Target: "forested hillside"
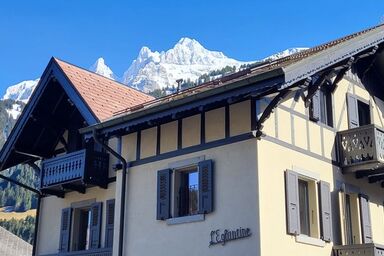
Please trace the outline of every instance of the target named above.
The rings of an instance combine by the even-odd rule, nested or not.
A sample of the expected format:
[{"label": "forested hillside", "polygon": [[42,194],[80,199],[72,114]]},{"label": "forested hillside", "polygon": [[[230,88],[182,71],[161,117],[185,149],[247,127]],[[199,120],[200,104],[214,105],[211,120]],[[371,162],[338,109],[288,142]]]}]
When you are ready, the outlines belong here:
[{"label": "forested hillside", "polygon": [[[32,192],[8,182],[0,179],[0,208],[4,208],[8,211],[24,212],[30,209],[35,209],[37,205],[37,198]],[[6,139],[17,120],[13,118],[16,114],[15,111],[21,111],[25,104],[8,99],[9,100],[0,100],[0,147],[2,147]],[[25,219],[18,220],[12,219],[6,220],[4,219],[0,220],[0,225],[23,239],[29,243],[33,243],[33,239],[35,216],[29,216]],[[21,165],[9,169],[2,172],[2,174],[23,183],[36,188],[38,184],[38,178],[33,170],[27,166]],[[12,212],[8,213],[12,216]]]}]

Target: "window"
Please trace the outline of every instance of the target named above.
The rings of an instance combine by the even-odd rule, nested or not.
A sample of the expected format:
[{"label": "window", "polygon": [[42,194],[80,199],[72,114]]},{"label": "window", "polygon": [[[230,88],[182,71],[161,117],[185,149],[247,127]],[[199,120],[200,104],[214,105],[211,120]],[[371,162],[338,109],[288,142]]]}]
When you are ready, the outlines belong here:
[{"label": "window", "polygon": [[344,192],[345,189],[339,192],[339,207],[340,213],[341,235],[342,244],[345,245],[367,243],[372,243],[371,219],[370,221],[369,201],[366,196],[351,192]]},{"label": "window", "polygon": [[320,122],[329,126],[333,127],[332,100],[332,94],[331,90],[327,87],[323,87],[319,90],[318,90],[312,98],[309,111],[311,120],[316,122]]},{"label": "window", "polygon": [[297,172],[291,170],[287,170],[285,174],[286,190],[286,202],[287,224],[287,233],[299,237],[303,236],[313,239],[321,239],[328,242],[332,240],[331,202],[330,197],[330,186],[328,182],[320,181],[305,174],[300,174]]},{"label": "window", "polygon": [[352,244],[356,243],[356,240],[354,238],[352,222],[351,200],[351,196],[348,194],[346,194],[345,199],[345,217],[346,235],[345,233],[346,240],[346,244]]},{"label": "window", "polygon": [[[100,248],[101,244],[101,231],[102,209],[102,202],[95,202],[91,200],[74,203],[72,207],[63,209],[62,210],[60,234],[60,245],[59,252],[77,251],[88,250]],[[114,212],[114,200],[107,200],[107,213],[106,220],[107,218],[106,228],[105,247],[111,247],[113,239],[113,226]]]},{"label": "window", "polygon": [[164,220],[172,218],[192,216],[196,215],[209,213],[213,211],[213,164],[212,160],[206,160],[193,163],[189,163],[184,167],[182,166],[158,171],[157,178],[157,220]]},{"label": "window", "polygon": [[308,182],[303,180],[299,180],[299,202],[300,222],[300,234],[304,234],[310,236],[310,223],[309,210],[310,212],[309,205],[309,197],[308,186]]},{"label": "window", "polygon": [[175,207],[174,208],[174,212],[173,216],[178,217],[184,216],[188,216],[198,214],[198,204],[199,206],[198,199],[199,201],[198,195],[199,183],[197,167],[195,166],[189,169],[179,170],[175,170],[174,203]]},{"label": "window", "polygon": [[73,222],[74,220],[73,227],[74,229],[72,243],[72,251],[86,250],[90,249],[90,239],[91,217],[91,211],[90,207],[85,207],[87,208],[80,208],[74,209],[73,213],[74,215]]},{"label": "window", "polygon": [[358,109],[359,125],[361,126],[371,124],[370,111],[370,109],[369,104],[367,104],[359,100],[358,101]]},{"label": "window", "polygon": [[348,117],[349,128],[353,128],[366,125],[371,124],[371,116],[370,107],[369,103],[363,101],[359,99],[354,95],[350,94],[347,94]]}]

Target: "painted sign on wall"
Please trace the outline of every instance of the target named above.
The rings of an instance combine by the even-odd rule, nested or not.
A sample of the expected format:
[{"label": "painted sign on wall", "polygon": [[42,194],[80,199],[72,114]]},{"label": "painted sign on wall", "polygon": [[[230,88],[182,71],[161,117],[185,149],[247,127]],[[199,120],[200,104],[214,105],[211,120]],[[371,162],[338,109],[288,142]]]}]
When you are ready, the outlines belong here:
[{"label": "painted sign on wall", "polygon": [[210,231],[210,236],[211,240],[210,241],[209,246],[220,244],[223,246],[229,241],[231,241],[249,237],[252,235],[251,230],[248,228],[241,228],[241,227],[235,230],[226,229],[222,231],[219,229]]}]

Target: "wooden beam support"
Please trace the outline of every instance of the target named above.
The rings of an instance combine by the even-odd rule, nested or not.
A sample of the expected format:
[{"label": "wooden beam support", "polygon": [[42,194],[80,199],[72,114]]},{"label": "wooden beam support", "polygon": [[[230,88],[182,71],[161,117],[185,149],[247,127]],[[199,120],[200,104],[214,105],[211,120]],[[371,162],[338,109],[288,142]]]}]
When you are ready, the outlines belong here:
[{"label": "wooden beam support", "polygon": [[262,136],[263,123],[270,117],[270,115],[279,104],[291,91],[290,89],[282,91],[276,96],[275,96],[273,100],[271,101],[263,112],[258,121],[257,119],[256,126],[256,137],[259,138]]},{"label": "wooden beam support", "polygon": [[353,57],[351,57],[346,64],[341,67],[342,68],[338,73],[331,86],[331,92],[334,92],[336,90],[337,86],[338,83],[342,80],[346,73],[351,67],[355,60],[355,58]]},{"label": "wooden beam support", "polygon": [[355,175],[356,179],[360,179],[366,177],[375,175],[384,174],[384,168],[378,168],[380,169],[371,170],[373,169],[364,170],[360,170],[356,172],[355,171]]},{"label": "wooden beam support", "polygon": [[65,190],[69,190],[76,191],[82,194],[85,194],[86,190],[86,188],[87,187],[78,185],[70,184],[64,184],[60,186]]},{"label": "wooden beam support", "polygon": [[60,191],[48,189],[42,189],[42,193],[45,194],[54,195],[60,198],[64,198],[65,194],[64,191]]},{"label": "wooden beam support", "polygon": [[373,183],[384,180],[384,174],[381,174],[377,175],[369,176],[368,179],[369,183]]}]

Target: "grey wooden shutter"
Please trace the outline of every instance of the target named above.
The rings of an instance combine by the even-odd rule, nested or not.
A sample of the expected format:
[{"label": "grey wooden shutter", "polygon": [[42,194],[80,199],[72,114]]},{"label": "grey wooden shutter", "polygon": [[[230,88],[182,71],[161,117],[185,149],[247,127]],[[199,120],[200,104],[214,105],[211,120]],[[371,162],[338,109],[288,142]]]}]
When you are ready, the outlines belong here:
[{"label": "grey wooden shutter", "polygon": [[348,116],[348,120],[349,128],[354,128],[359,126],[358,107],[357,99],[354,95],[350,94],[347,94],[347,102]]},{"label": "grey wooden shutter", "polygon": [[68,252],[69,250],[70,242],[71,230],[72,210],[72,208],[64,208],[66,209],[62,209],[61,221],[60,232],[60,242],[59,247],[60,245],[59,251],[62,252]]},{"label": "grey wooden shutter", "polygon": [[287,170],[285,174],[286,175],[285,180],[286,184],[286,203],[287,225],[287,233],[291,234],[295,234],[295,235],[300,233],[299,205],[298,184],[298,175],[295,171]]},{"label": "grey wooden shutter", "polygon": [[368,197],[364,195],[360,195],[360,214],[361,220],[362,238],[363,243],[372,243],[372,229],[371,222],[369,205],[369,201]]},{"label": "grey wooden shutter", "polygon": [[200,214],[204,214],[209,213],[213,211],[214,202],[213,201],[213,164],[212,160],[205,160],[198,163],[199,171],[199,212]]},{"label": "grey wooden shutter", "polygon": [[111,199],[106,201],[106,219],[105,238],[105,246],[106,248],[110,248],[113,247],[113,239],[114,227],[114,223],[115,203],[115,199]]},{"label": "grey wooden shutter", "polygon": [[332,227],[331,206],[331,202],[330,185],[329,183],[322,181],[319,182],[320,206],[320,210],[321,232],[321,238],[325,241],[330,242],[332,239]]},{"label": "grey wooden shutter", "polygon": [[320,120],[320,90],[317,90],[315,94],[313,95],[309,113],[310,114],[310,118],[312,121],[316,121],[316,122]]},{"label": "grey wooden shutter", "polygon": [[102,212],[102,203],[100,202],[96,202],[91,205],[91,213],[90,234],[90,247],[91,249],[95,249],[100,247],[101,236],[101,232]]},{"label": "grey wooden shutter", "polygon": [[163,220],[167,219],[171,217],[170,211],[171,199],[171,178],[172,170],[170,169],[164,169],[166,170],[162,170],[158,171],[157,178],[157,220]]}]

